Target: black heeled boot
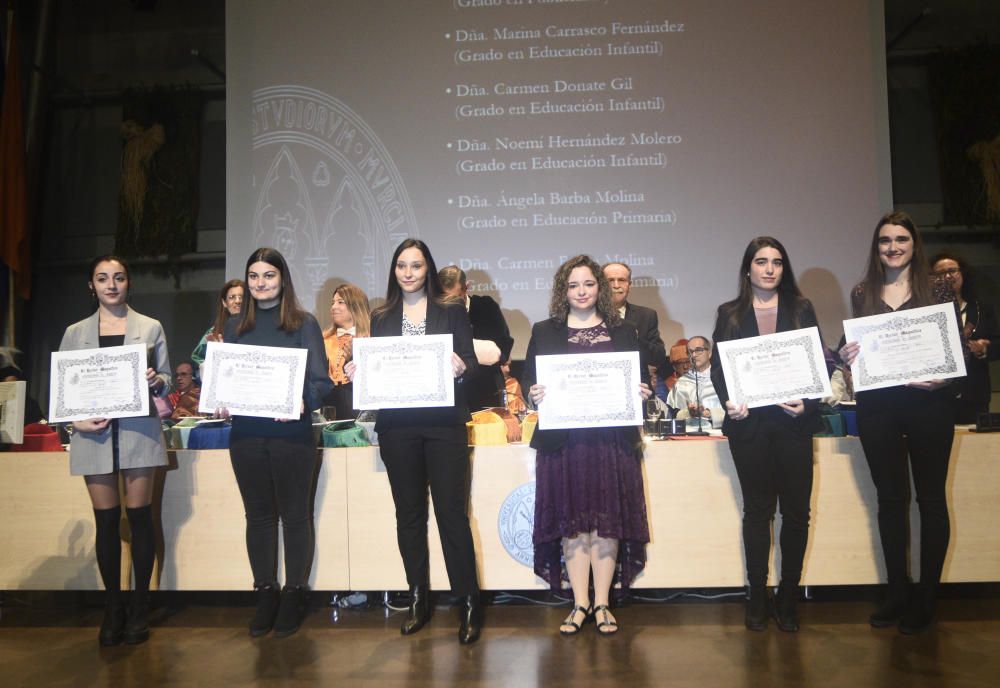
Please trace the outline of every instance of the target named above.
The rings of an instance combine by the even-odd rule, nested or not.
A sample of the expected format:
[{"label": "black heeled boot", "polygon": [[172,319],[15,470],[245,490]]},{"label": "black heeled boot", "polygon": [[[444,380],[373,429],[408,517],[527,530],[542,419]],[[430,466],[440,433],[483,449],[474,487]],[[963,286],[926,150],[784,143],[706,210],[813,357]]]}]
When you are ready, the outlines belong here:
[{"label": "black heeled boot", "polygon": [[132,593],[131,601],[128,612],[128,617],[124,632],[124,643],[129,644],[140,644],[147,641],[149,637],[149,629],[148,622],[150,607],[149,592],[136,592]]},{"label": "black heeled boot", "polygon": [[460,644],[470,644],[475,642],[479,639],[481,631],[483,619],[483,611],[480,597],[480,593],[478,591],[463,598],[461,606],[461,622],[458,634]]},{"label": "black heeled boot", "polygon": [[255,587],[256,597],[256,612],[249,625],[249,632],[252,637],[260,637],[270,632],[274,625],[279,606],[280,592],[276,582]]},{"label": "black heeled boot", "polygon": [[889,582],[886,600],[870,615],[869,620],[870,625],[875,628],[883,628],[895,625],[899,622],[906,609],[909,595],[909,585],[907,581],[900,582]]},{"label": "black heeled boot", "polygon": [[108,595],[106,602],[104,615],[99,633],[99,645],[104,646],[112,646],[120,644],[123,640],[126,621],[126,610],[120,594],[116,595]]},{"label": "black heeled boot", "polygon": [[400,629],[401,634],[408,635],[418,632],[430,620],[431,612],[429,597],[429,588],[426,584],[411,587],[410,594],[410,602],[407,615]]},{"label": "black heeled boot", "polygon": [[274,631],[276,639],[290,636],[299,630],[305,615],[309,589],[307,586],[298,586],[290,587],[286,585],[281,592],[278,610],[274,623]]},{"label": "black heeled boot", "polygon": [[749,587],[749,592],[746,603],[745,616],[745,625],[748,630],[755,631],[762,631],[766,629],[769,615],[769,602],[767,589],[765,585],[757,586],[753,585]]},{"label": "black heeled boot", "polygon": [[780,583],[774,603],[774,618],[779,629],[785,632],[798,632],[800,627],[797,606],[799,594],[799,585]]},{"label": "black heeled boot", "polygon": [[935,608],[936,592],[937,585],[925,585],[919,582],[914,588],[899,621],[898,630],[902,633],[908,635],[915,635],[925,632],[933,625]]}]

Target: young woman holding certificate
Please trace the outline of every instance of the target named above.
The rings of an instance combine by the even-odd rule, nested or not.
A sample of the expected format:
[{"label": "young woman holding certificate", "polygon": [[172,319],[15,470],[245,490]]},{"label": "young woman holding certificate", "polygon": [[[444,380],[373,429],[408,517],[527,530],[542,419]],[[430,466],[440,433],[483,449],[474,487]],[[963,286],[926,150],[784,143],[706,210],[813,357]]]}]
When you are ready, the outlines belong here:
[{"label": "young woman holding certificate", "polygon": [[[797,605],[801,572],[807,543],[813,474],[812,434],[821,427],[817,400],[794,399],[780,404],[750,409],[730,399],[717,346],[721,342],[817,326],[813,305],[800,293],[785,247],[775,238],[764,236],[751,240],[740,264],[738,297],[719,306],[713,337],[712,378],[716,392],[727,411],[722,430],[727,435],[740,484],[743,500],[743,539],[749,588],[745,617],[745,627],[756,632],[764,629],[772,612],[780,629],[791,632],[799,630]],[[781,510],[781,579],[773,610],[766,590],[772,524],[777,502]]]},{"label": "young woman holding certificate", "polygon": [[[897,626],[906,635],[924,631],[932,624],[935,598],[950,537],[950,526],[945,487],[954,432],[954,388],[944,381],[931,381],[858,392],[856,396],[859,434],[877,492],[879,530],[888,581],[888,593],[883,604],[869,617],[873,627]],[[931,277],[918,229],[906,212],[892,212],[879,219],[872,239],[865,278],[852,290],[852,310],[855,318],[954,301],[950,285]],[[907,568],[909,482],[908,457],[920,513],[920,582],[911,592]],[[840,350],[841,359],[850,366],[860,352],[858,342],[847,342]]]},{"label": "young woman holding certificate", "polygon": [[[156,469],[167,464],[166,447],[155,405],[150,398],[148,416],[116,419],[98,418],[73,422],[70,455],[71,474],[84,476],[95,514],[96,528],[96,553],[100,572],[107,594],[105,613],[99,633],[99,644],[106,646],[125,642],[130,644],[143,643],[148,637],[149,585],[154,563],[155,541],[151,504]],[[136,312],[128,306],[130,279],[128,267],[123,260],[114,256],[102,256],[91,262],[88,287],[98,308],[93,315],[68,327],[60,345],[60,351],[138,344],[145,344],[150,367],[144,373],[151,393],[162,396],[169,391],[171,369],[163,330],[159,322]],[[126,512],[129,522],[134,589],[127,615],[121,594],[120,481],[124,486]]]},{"label": "young woman holding certificate", "polygon": [[[530,444],[536,451],[536,490],[533,540],[535,572],[556,592],[561,589],[564,568],[574,595],[574,607],[559,629],[562,635],[574,635],[593,617],[599,634],[607,637],[618,632],[618,623],[609,608],[610,590],[616,575],[624,588],[628,588],[645,566],[645,546],[649,541],[641,465],[642,443],[638,427],[588,428],[564,430],[536,430]],[[623,321],[613,303],[610,286],[600,266],[588,256],[577,256],[564,263],[555,275],[549,310],[551,318],[533,325],[525,362],[524,380],[534,405],[545,404],[545,386],[536,383],[536,357],[540,355],[640,351],[636,328]],[[651,397],[651,390],[642,382],[641,394],[644,399]],[[594,601],[592,606],[588,587],[593,572]]]},{"label": "young woman holding certificate", "polygon": [[[411,594],[409,609],[400,632],[405,635],[416,633],[430,620],[427,486],[429,485],[452,593],[462,598],[461,623],[458,636],[463,645],[477,641],[482,627],[482,612],[472,537],[467,511],[469,479],[469,459],[466,423],[471,419],[464,396],[463,378],[476,373],[477,365],[469,320],[462,303],[445,303],[436,265],[426,244],[418,239],[406,239],[396,248],[392,260],[385,302],[372,313],[371,337],[451,334],[453,341],[451,364],[454,381],[454,407],[380,408],[375,427],[396,510],[397,540]],[[353,360],[344,368],[353,381],[356,367]],[[365,384],[360,378],[354,384]]]},{"label": "young woman holding certificate", "polygon": [[[305,349],[308,353],[299,419],[288,421],[234,415],[230,439],[231,462],[246,512],[246,543],[257,596],[257,609],[248,629],[253,637],[265,635],[273,628],[278,638],[296,633],[303,619],[308,596],[308,580],[314,554],[314,537],[311,492],[317,467],[317,451],[311,424],[311,412],[332,389],[321,330],[315,318],[299,306],[286,261],[276,249],[259,247],[246,262],[245,279],[250,297],[244,304],[240,315],[227,320],[224,336],[225,343]],[[279,517],[282,525],[286,582],[282,590],[277,581],[277,528]],[[220,408],[220,416],[229,412]]]}]

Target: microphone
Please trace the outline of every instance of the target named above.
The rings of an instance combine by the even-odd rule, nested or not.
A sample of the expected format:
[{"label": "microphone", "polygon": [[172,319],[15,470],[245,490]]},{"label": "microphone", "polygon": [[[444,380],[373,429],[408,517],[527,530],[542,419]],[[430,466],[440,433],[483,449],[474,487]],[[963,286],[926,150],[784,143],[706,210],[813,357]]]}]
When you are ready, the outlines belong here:
[{"label": "microphone", "polygon": [[695,359],[693,351],[688,352],[692,372],[695,380],[696,394],[696,408],[698,421],[697,430],[693,431],[687,430],[685,435],[708,436],[707,432],[703,430],[703,426],[702,405],[700,393],[700,383],[699,372],[695,364]]}]

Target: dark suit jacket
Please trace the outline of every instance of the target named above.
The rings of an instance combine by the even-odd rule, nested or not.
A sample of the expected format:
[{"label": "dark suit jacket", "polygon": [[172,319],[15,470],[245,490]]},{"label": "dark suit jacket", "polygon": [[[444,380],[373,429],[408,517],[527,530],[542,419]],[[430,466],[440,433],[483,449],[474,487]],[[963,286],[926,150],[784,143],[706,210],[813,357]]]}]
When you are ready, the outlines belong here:
[{"label": "dark suit jacket", "polygon": [[[428,426],[446,426],[463,425],[471,418],[465,398],[464,380],[478,372],[478,366],[472,342],[472,331],[463,304],[442,304],[428,297],[425,334],[451,334],[453,338],[453,349],[465,363],[466,370],[462,377],[455,380],[455,405],[451,407],[438,407],[407,409],[379,409],[375,428],[376,432],[381,433],[397,427]],[[400,336],[402,332],[402,303],[395,310],[381,313],[371,319],[371,337]]]},{"label": "dark suit jacket", "polygon": [[[568,353],[568,329],[566,323],[550,319],[536,323],[533,327],[526,355],[522,383],[526,391],[537,381],[536,362],[536,355],[555,355]],[[529,446],[538,450],[548,452],[556,451],[565,444],[569,431],[564,429],[554,430],[543,430],[537,429],[533,435]],[[609,332],[615,352],[632,351],[639,351],[639,341],[634,328],[626,322],[616,327],[609,328]],[[636,447],[641,447],[641,436],[637,427],[629,426],[621,428],[631,444]]]},{"label": "dark suit jacket", "polygon": [[961,417],[958,422],[975,422],[976,416],[989,410],[992,393],[989,362],[1000,360],[1000,332],[992,305],[975,298],[966,304],[966,325],[963,329],[970,332],[968,339],[985,339],[990,342],[986,358],[978,358],[970,354],[966,358],[967,377],[959,383],[961,390],[960,413]]},{"label": "dark suit jacket", "polygon": [[[500,363],[506,361],[509,357],[514,342],[499,306],[490,296],[471,295],[468,313],[474,339],[493,341],[500,350]],[[502,405],[502,392],[505,388],[504,378],[499,363],[491,366],[480,366],[478,374],[467,378],[467,400],[471,410]]]},{"label": "dark suit jacket", "polygon": [[651,381],[647,372],[649,364],[655,366],[658,376],[664,380],[671,375],[673,371],[668,361],[665,345],[660,336],[658,326],[658,317],[656,311],[650,308],[636,305],[626,302],[624,319],[636,327],[640,345],[641,362],[644,380],[650,385]]},{"label": "dark suit jacket", "polygon": [[[723,421],[723,433],[728,437],[738,439],[751,437],[755,434],[759,419],[765,414],[792,430],[810,435],[821,430],[823,426],[818,412],[819,399],[804,400],[805,410],[799,418],[790,416],[777,406],[771,406],[751,409],[747,418],[739,421],[734,421],[726,414]],[[713,348],[711,378],[716,391],[724,408],[729,398],[718,350],[719,341],[735,340],[760,335],[754,311],[751,307],[742,315],[737,332],[727,337],[724,333],[725,324],[718,315],[713,334]],[[817,326],[816,316],[811,303],[806,299],[797,329],[792,321],[792,311],[779,300],[776,325],[776,333]]]}]

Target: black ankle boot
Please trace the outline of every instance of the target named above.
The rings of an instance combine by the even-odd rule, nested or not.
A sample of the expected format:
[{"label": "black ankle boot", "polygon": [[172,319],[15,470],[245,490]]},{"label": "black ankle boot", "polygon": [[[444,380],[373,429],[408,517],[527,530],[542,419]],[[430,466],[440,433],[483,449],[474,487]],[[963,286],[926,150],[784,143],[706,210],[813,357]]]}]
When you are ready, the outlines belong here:
[{"label": "black ankle boot", "polygon": [[800,629],[797,605],[799,594],[799,585],[780,583],[774,603],[774,617],[780,630],[787,632],[796,632]]},{"label": "black ankle boot", "polygon": [[128,612],[128,617],[123,636],[125,644],[141,644],[149,639],[149,630],[148,621],[150,609],[149,592],[133,592]]},{"label": "black ankle boot", "polygon": [[407,616],[402,625],[400,631],[404,635],[409,635],[417,632],[430,620],[431,612],[429,597],[429,589],[427,585],[421,585],[419,586],[413,586],[410,591],[410,604],[408,610]]},{"label": "black ankle boot", "polygon": [[917,583],[910,597],[900,618],[898,628],[901,633],[908,635],[915,635],[925,632],[932,626],[934,618],[936,591],[936,586],[927,586]]},{"label": "black ankle boot", "polygon": [[769,614],[769,605],[768,594],[766,586],[750,586],[746,603],[745,618],[745,625],[748,630],[755,631],[764,631],[767,625]]},{"label": "black ankle boot", "polygon": [[461,622],[458,634],[460,644],[470,644],[475,642],[479,639],[481,631],[483,618],[483,611],[479,592],[478,591],[463,598],[461,605]]},{"label": "black ankle boot", "polygon": [[123,640],[126,621],[126,610],[120,594],[116,595],[109,595],[106,601],[104,616],[99,633],[99,642],[101,646],[112,646],[120,644]]},{"label": "black ankle boot", "polygon": [[886,597],[882,604],[870,615],[869,622],[872,627],[883,628],[895,625],[899,622],[906,608],[909,595],[909,585],[906,581],[898,583],[889,583]]},{"label": "black ankle boot", "polygon": [[309,590],[307,586],[298,586],[290,587],[286,586],[281,592],[278,611],[274,623],[275,638],[283,638],[294,634],[300,627],[305,615],[307,599]]},{"label": "black ankle boot", "polygon": [[268,634],[274,625],[279,605],[280,592],[276,583],[272,583],[255,587],[256,597],[256,612],[249,625],[249,632],[252,637],[259,637]]}]

